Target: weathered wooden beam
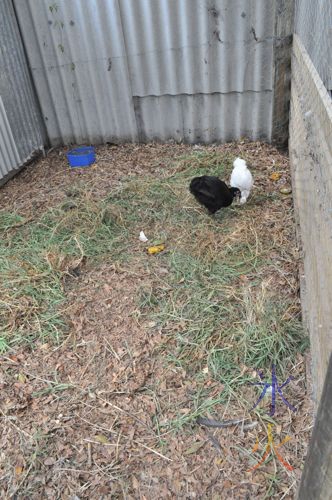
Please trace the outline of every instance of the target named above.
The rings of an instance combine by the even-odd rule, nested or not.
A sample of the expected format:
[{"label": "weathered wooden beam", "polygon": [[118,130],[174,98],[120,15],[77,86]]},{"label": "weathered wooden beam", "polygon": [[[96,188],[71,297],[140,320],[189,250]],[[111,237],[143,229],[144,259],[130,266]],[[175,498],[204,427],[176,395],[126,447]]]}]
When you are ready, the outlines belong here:
[{"label": "weathered wooden beam", "polygon": [[272,130],[272,140],[278,147],[285,148],[288,146],[289,126],[289,119],[291,79],[291,60],[292,38],[294,19],[294,0],[276,0],[274,47],[273,53],[274,55],[274,80]]},{"label": "weathered wooden beam", "polygon": [[299,489],[297,496],[298,500],[328,500],[332,499],[332,354],[331,354],[322,394],[312,436]]},{"label": "weathered wooden beam", "polygon": [[331,250],[332,232],[332,178],[331,174],[332,156],[332,104],[331,99],[300,38],[295,34],[293,40],[292,87],[289,152],[291,164],[295,211],[299,222],[304,265],[304,271],[301,283],[301,293],[303,317],[310,334],[312,361],[313,389],[315,404],[319,402],[332,349],[332,254]]}]

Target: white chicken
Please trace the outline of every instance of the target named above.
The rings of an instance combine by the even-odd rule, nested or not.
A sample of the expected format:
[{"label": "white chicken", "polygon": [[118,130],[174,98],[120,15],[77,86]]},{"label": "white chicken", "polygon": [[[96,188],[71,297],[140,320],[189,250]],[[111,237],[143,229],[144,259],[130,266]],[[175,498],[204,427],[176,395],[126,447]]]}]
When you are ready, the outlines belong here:
[{"label": "white chicken", "polygon": [[241,191],[241,195],[240,202],[242,204],[246,203],[248,197],[253,186],[253,178],[251,173],[246,164],[246,161],[240,158],[236,158],[236,159],[233,163],[233,169],[230,180],[230,184],[232,188],[237,188]]}]

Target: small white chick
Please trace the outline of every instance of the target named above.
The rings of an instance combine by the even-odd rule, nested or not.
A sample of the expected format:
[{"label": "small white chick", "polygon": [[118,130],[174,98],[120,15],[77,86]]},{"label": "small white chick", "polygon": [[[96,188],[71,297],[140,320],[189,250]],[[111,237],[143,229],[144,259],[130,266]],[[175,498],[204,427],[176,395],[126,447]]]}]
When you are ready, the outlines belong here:
[{"label": "small white chick", "polygon": [[230,182],[231,187],[237,188],[241,191],[241,195],[240,202],[242,204],[246,203],[248,197],[253,186],[253,178],[251,173],[246,164],[246,161],[238,157],[233,163],[233,170],[231,175]]}]

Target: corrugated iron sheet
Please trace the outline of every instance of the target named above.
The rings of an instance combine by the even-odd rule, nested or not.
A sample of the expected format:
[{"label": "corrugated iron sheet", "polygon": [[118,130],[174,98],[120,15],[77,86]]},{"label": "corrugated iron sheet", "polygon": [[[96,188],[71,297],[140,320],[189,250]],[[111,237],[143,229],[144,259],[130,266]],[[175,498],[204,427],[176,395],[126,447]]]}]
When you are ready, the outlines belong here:
[{"label": "corrugated iron sheet", "polygon": [[2,0],[0,4],[0,181],[22,165],[38,150],[43,147],[44,139],[42,132],[43,125],[39,114],[37,101],[34,93],[22,42],[15,14],[11,0]]},{"label": "corrugated iron sheet", "polygon": [[20,158],[15,142],[12,132],[11,128],[8,121],[7,115],[4,108],[3,102],[0,96],[0,179],[4,178],[14,169],[18,166],[20,162]]},{"label": "corrugated iron sheet", "polygon": [[271,137],[272,97],[273,91],[273,53],[275,14],[275,0],[94,0],[88,2],[83,0],[14,0],[32,73],[50,140],[54,144],[113,142],[129,140],[166,140],[171,138],[191,142],[223,141],[246,135],[254,139]]},{"label": "corrugated iron sheet", "polygon": [[227,142],[243,136],[249,137],[254,140],[259,139],[268,141],[271,135],[272,109],[271,92],[246,92],[241,94],[235,92],[227,94],[218,93],[171,96],[149,96],[142,98],[135,98],[136,119],[140,133],[139,138],[140,142],[147,142],[151,140],[173,140],[191,143]]},{"label": "corrugated iron sheet", "polygon": [[272,90],[272,58],[274,23],[274,0],[214,0],[158,0],[121,0],[121,7],[124,37],[126,43],[133,96],[151,96],[189,94],[201,94]]},{"label": "corrugated iron sheet", "polygon": [[309,55],[327,90],[332,90],[332,4],[331,0],[296,0],[295,30]]},{"label": "corrugated iron sheet", "polygon": [[88,142],[93,143],[121,140],[134,140],[137,134],[127,62],[125,45],[122,31],[121,16],[117,0],[100,1],[60,0],[53,2],[49,0],[17,0],[15,4],[31,69],[50,141],[53,145]]}]

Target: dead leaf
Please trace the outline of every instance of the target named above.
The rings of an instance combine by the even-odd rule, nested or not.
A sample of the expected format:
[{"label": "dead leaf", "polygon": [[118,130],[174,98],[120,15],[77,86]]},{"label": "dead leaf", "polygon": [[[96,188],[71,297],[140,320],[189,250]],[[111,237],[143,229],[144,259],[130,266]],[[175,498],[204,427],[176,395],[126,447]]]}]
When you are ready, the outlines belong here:
[{"label": "dead leaf", "polygon": [[15,469],[15,475],[21,475],[24,469],[22,466],[16,466]]},{"label": "dead leaf", "polygon": [[95,440],[100,443],[103,444],[110,444],[110,443],[107,437],[103,435],[99,434],[95,436]]},{"label": "dead leaf", "polygon": [[132,484],[134,489],[137,490],[140,488],[140,485],[138,481],[134,475],[132,478]]},{"label": "dead leaf", "polygon": [[55,464],[56,463],[56,459],[52,458],[53,457],[49,457],[44,460],[44,465],[49,466],[51,466]]},{"label": "dead leaf", "polygon": [[279,189],[281,190],[279,190],[281,194],[283,194],[288,195],[292,193],[292,190],[290,186],[285,186],[281,188]]},{"label": "dead leaf", "polygon": [[164,275],[169,274],[169,273],[168,269],[160,267],[159,269],[158,267],[158,273]]},{"label": "dead leaf", "polygon": [[252,452],[254,453],[258,450],[259,446],[259,442],[258,439],[257,439],[254,446],[253,445]]},{"label": "dead leaf", "polygon": [[19,373],[18,378],[19,382],[23,384],[26,382],[26,377],[23,373]]},{"label": "dead leaf", "polygon": [[184,452],[184,455],[188,455],[196,453],[198,450],[204,446],[205,442],[200,441],[195,443]]}]

